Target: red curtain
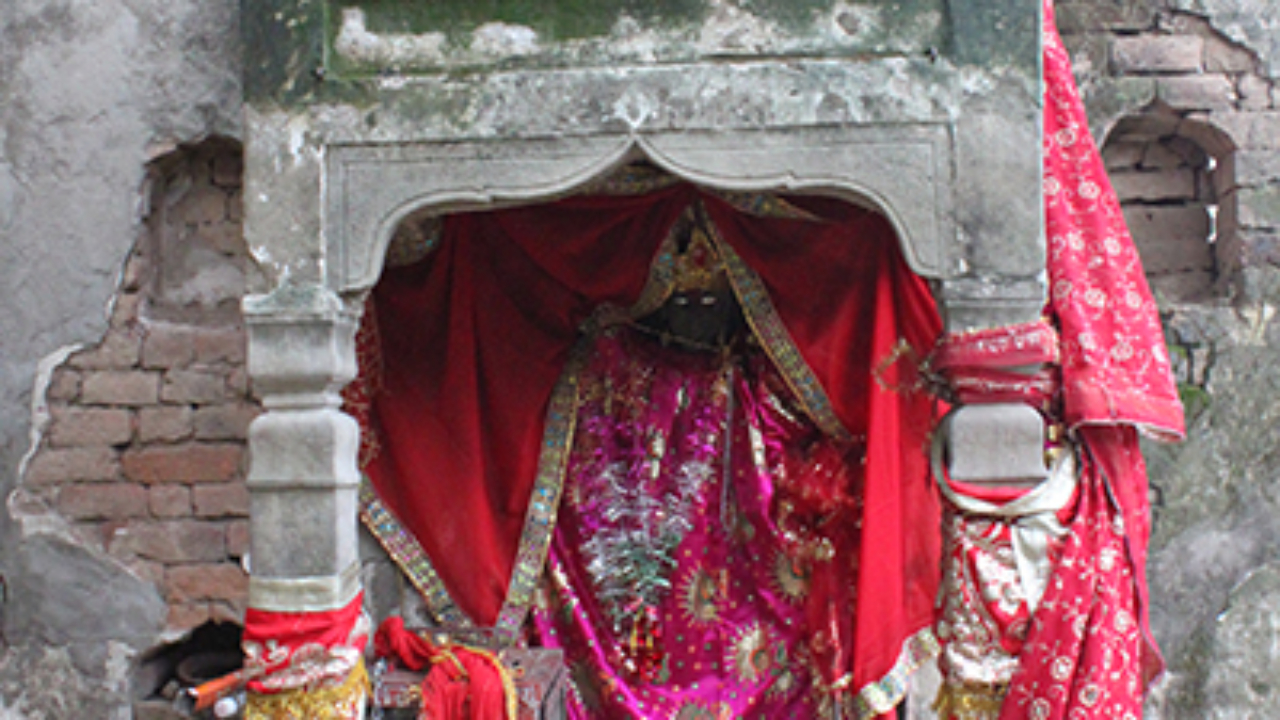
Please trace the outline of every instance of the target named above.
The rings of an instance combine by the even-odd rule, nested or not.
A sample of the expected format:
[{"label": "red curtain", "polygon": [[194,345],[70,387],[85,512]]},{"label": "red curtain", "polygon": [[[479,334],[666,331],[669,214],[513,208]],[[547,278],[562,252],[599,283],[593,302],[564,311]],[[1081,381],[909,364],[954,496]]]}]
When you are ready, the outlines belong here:
[{"label": "red curtain", "polygon": [[868,459],[859,606],[856,610],[855,688],[884,678],[898,661],[905,638],[930,625],[937,582],[938,508],[925,468],[924,439],[930,425],[930,402],[908,371],[915,362],[892,362],[903,340],[923,356],[933,345],[940,326],[928,288],[904,263],[891,226],[877,214],[831,200],[795,200],[820,219],[786,219],[745,214],[718,197],[686,184],[642,195],[578,197],[544,205],[446,217],[437,250],[419,264],[387,270],[372,298],[381,345],[381,377],[368,420],[380,447],[365,468],[380,498],[423,547],[458,605],[481,625],[491,624],[502,607],[535,475],[549,398],[578,336],[578,326],[602,302],[628,307],[638,300],[659,245],[685,208],[700,201],[723,241],[758,275],[779,318],[832,404],[830,408],[852,434],[868,434]]}]

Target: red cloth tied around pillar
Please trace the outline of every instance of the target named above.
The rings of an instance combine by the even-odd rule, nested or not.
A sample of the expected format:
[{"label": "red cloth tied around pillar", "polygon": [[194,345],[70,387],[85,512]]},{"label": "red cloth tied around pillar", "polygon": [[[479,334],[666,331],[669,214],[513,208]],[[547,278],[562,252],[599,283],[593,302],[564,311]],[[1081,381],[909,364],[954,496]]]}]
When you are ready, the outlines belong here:
[{"label": "red cloth tied around pillar", "polygon": [[[1141,718],[1145,688],[1164,666],[1148,628],[1145,569],[1149,524],[1146,471],[1137,445],[1139,428],[1165,440],[1183,435],[1183,411],[1173,381],[1157,311],[1130,235],[1089,130],[1067,56],[1054,26],[1052,2],[1046,0],[1044,44],[1045,102],[1045,191],[1050,292],[1047,314],[1059,331],[1061,350],[1061,420],[1078,446],[1079,486],[1061,552],[1028,633],[999,715],[1003,719]],[[990,357],[990,366],[1020,365],[1021,356]],[[981,391],[966,399],[982,401]]]},{"label": "red cloth tied around pillar", "polygon": [[244,672],[250,694],[245,716],[253,720],[352,720],[362,716],[368,688],[362,659],[370,628],[362,610],[363,594],[359,593],[346,605],[332,610],[284,612],[250,608],[246,611],[242,643],[245,656]]},{"label": "red cloth tied around pillar", "polygon": [[[387,269],[370,302],[379,335],[376,387],[356,414],[375,438],[364,467],[380,501],[429,560],[460,614],[480,625],[500,624],[524,569],[517,557],[530,530],[525,513],[545,502],[538,481],[540,455],[557,439],[546,436],[548,413],[584,321],[601,305],[633,307],[645,291],[662,243],[681,215],[696,204],[755,285],[735,288],[744,307],[767,303],[777,324],[752,327],[775,363],[800,367],[815,383],[792,388],[799,395],[828,397],[831,431],[866,437],[864,547],[858,569],[858,592],[841,686],[860,699],[863,717],[886,711],[901,697],[906,677],[930,651],[933,598],[937,589],[938,505],[928,479],[924,449],[932,405],[904,364],[886,366],[872,382],[873,371],[903,343],[925,353],[935,342],[940,325],[926,283],[907,268],[889,222],[875,213],[827,200],[795,199],[811,217],[766,217],[745,212],[715,194],[680,184],[640,195],[574,197],[544,205],[445,217],[436,250],[419,264]],[[378,536],[390,548],[403,548],[403,539]],[[414,569],[392,550],[408,574]]]}]

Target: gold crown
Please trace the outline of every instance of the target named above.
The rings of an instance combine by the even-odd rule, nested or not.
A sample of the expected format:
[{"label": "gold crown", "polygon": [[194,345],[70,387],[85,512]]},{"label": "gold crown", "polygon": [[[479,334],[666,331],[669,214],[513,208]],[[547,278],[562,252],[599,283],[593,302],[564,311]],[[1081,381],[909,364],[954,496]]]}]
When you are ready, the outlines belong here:
[{"label": "gold crown", "polygon": [[710,291],[718,288],[727,283],[726,269],[718,251],[708,235],[701,227],[695,226],[691,231],[689,243],[683,252],[677,255],[674,262],[673,287],[674,292],[687,292],[697,290]]}]

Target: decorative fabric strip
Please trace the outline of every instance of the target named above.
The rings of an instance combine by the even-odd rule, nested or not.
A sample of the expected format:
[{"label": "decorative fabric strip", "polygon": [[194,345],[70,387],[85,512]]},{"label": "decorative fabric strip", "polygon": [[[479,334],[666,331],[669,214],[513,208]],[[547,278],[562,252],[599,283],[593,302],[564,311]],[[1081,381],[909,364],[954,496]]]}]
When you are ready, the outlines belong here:
[{"label": "decorative fabric strip", "polygon": [[931,628],[925,628],[906,640],[895,664],[891,671],[878,681],[861,688],[853,699],[853,720],[867,720],[881,714],[891,712],[906,695],[910,678],[922,665],[937,656],[941,647]]},{"label": "decorative fabric strip", "polygon": [[510,645],[518,638],[534,598],[534,592],[542,576],[558,513],[567,462],[575,428],[579,390],[578,378],[589,347],[589,338],[582,338],[573,350],[568,365],[554,389],[548,409],[538,470],[507,595],[495,626],[495,636],[505,645]]},{"label": "decorative fabric strip", "polygon": [[365,717],[365,706],[369,691],[369,681],[362,659],[356,665],[343,682],[335,686],[312,689],[299,689],[268,695],[253,693],[248,694],[244,718],[248,720],[357,720]]},{"label": "decorative fabric strip", "polygon": [[457,606],[425,552],[389,509],[378,499],[370,481],[366,478],[362,484],[360,495],[361,505],[360,518],[373,536],[389,554],[423,598],[429,613],[441,624],[452,627],[471,628],[475,625],[471,618]]},{"label": "decorative fabric strip", "polygon": [[1058,335],[1045,319],[1035,322],[948,334],[930,359],[932,369],[939,372],[961,367],[984,368],[1024,366],[1059,362]]},{"label": "decorative fabric strip", "polygon": [[708,230],[723,259],[730,281],[742,307],[745,318],[767,354],[809,416],[827,436],[851,443],[854,438],[836,415],[830,400],[818,379],[806,362],[776,311],[760,278],[719,235],[714,225],[708,224]]},{"label": "decorative fabric strip", "polygon": [[293,578],[268,578],[255,575],[249,578],[249,604],[256,609],[277,612],[322,612],[340,609],[348,605],[361,590],[359,562],[353,562],[340,575]]},{"label": "decorative fabric strip", "polygon": [[251,677],[247,687],[251,692],[272,694],[293,691],[313,691],[338,687],[349,681],[353,672],[359,668],[370,629],[368,620],[362,609],[363,593],[358,593],[346,607],[326,612],[274,612],[251,607],[246,612],[242,645],[245,657],[244,672]]}]

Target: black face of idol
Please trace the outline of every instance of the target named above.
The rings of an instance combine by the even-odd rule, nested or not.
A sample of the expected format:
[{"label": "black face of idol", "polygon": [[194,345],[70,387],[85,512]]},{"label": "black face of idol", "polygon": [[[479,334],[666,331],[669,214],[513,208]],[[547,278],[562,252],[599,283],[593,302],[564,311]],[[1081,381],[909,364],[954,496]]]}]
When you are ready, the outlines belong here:
[{"label": "black face of idol", "polygon": [[727,345],[739,331],[742,322],[739,308],[731,288],[726,286],[713,290],[702,290],[698,289],[676,292],[668,299],[663,312],[667,332],[676,338],[700,345],[720,347]]}]

